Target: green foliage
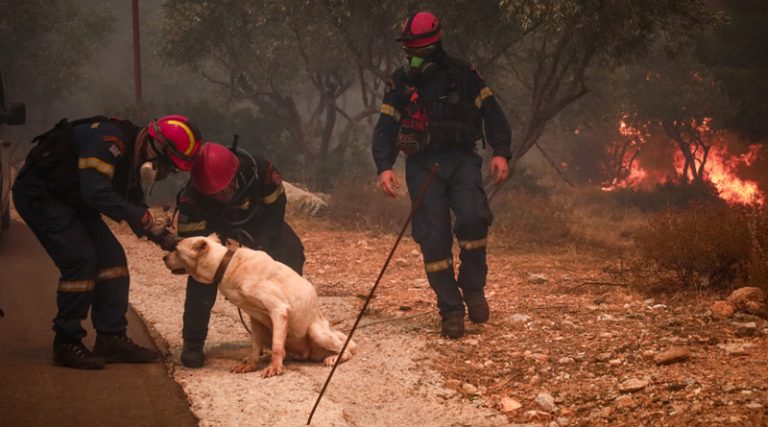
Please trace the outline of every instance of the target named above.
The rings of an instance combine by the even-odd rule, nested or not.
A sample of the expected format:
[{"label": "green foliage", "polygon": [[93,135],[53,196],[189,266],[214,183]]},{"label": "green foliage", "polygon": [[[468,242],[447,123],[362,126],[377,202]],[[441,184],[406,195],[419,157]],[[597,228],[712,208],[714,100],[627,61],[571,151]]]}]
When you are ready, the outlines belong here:
[{"label": "green foliage", "polygon": [[16,90],[14,97],[19,100],[24,100],[30,107],[34,103],[45,104],[68,93],[80,78],[82,66],[104,42],[113,19],[108,12],[98,10],[80,11],[75,9],[70,2],[63,0],[28,0],[22,1],[0,0],[0,64],[6,71],[9,85]]},{"label": "green foliage", "polygon": [[752,248],[745,212],[740,209],[720,204],[714,205],[702,205],[681,211],[668,210],[653,217],[646,228],[635,237],[641,256],[659,274],[673,273],[682,285],[690,287],[723,287],[747,281]]}]

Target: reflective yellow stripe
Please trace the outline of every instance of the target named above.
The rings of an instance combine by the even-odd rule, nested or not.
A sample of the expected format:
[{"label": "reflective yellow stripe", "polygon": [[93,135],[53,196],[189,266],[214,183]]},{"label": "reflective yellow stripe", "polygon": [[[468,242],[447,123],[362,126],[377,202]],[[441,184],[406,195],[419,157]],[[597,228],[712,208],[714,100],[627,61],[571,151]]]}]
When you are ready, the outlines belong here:
[{"label": "reflective yellow stripe", "polygon": [[267,196],[262,198],[263,202],[268,205],[273,203],[277,201],[277,200],[284,192],[284,187],[282,183],[281,183],[279,187],[271,194]]},{"label": "reflective yellow stripe", "polygon": [[202,222],[182,223],[178,223],[178,231],[181,233],[198,231],[202,231],[206,229],[207,225],[207,221],[200,221]]},{"label": "reflective yellow stripe", "polygon": [[92,280],[81,280],[79,281],[60,281],[58,287],[58,292],[85,292],[92,291],[95,286],[95,282]]},{"label": "reflective yellow stripe", "polygon": [[196,142],[194,134],[190,128],[186,123],[176,120],[168,120],[167,123],[176,125],[183,129],[186,134],[187,134],[189,142],[189,146],[187,148],[184,152],[184,155],[190,155],[195,147]]},{"label": "reflective yellow stripe", "polygon": [[490,88],[486,87],[483,87],[474,102],[477,108],[480,109],[484,100],[489,97],[493,95],[493,93]]},{"label": "reflective yellow stripe", "polygon": [[111,179],[114,175],[114,166],[107,163],[100,159],[93,157],[89,157],[87,158],[79,158],[78,165],[79,169],[87,169],[92,168],[105,175]]},{"label": "reflective yellow stripe", "polygon": [[451,258],[450,258],[428,263],[425,263],[425,269],[427,273],[439,272],[451,268],[453,261]]},{"label": "reflective yellow stripe", "polygon": [[472,250],[481,248],[487,246],[487,236],[486,238],[475,240],[459,240],[459,245],[462,249],[467,250]]},{"label": "reflective yellow stripe", "polygon": [[119,266],[117,267],[113,267],[102,269],[97,272],[96,281],[103,281],[110,280],[123,277],[129,277],[129,271],[127,266]]},{"label": "reflective yellow stripe", "polygon": [[387,104],[382,104],[380,112],[383,114],[389,115],[399,122],[401,118],[401,114],[391,105]]},{"label": "reflective yellow stripe", "polygon": [[99,122],[96,122],[92,123],[90,127],[91,129],[95,129],[99,127],[101,123]]},{"label": "reflective yellow stripe", "polygon": [[235,206],[235,208],[243,210],[247,210],[250,206],[250,200],[247,198],[246,197],[241,205]]}]

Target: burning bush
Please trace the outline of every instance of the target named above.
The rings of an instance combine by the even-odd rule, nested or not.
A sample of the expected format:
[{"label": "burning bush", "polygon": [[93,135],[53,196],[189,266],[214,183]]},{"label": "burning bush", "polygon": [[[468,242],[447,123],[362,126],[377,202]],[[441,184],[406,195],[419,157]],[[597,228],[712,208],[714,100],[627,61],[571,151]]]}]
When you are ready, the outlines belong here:
[{"label": "burning bush", "polygon": [[706,286],[721,287],[748,280],[753,247],[747,220],[747,212],[743,209],[721,204],[698,205],[686,210],[668,210],[654,216],[647,227],[638,233],[636,241],[642,259],[662,278],[672,272],[684,286],[702,287]]}]

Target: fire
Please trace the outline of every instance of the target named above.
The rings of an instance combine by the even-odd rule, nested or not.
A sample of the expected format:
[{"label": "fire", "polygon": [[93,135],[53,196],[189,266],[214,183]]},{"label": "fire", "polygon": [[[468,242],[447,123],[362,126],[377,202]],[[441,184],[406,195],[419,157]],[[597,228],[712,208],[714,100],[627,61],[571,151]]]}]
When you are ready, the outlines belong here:
[{"label": "fire", "polygon": [[[705,118],[699,122],[691,120],[690,127],[696,130],[701,141],[700,146],[691,146],[691,150],[697,170],[704,164],[703,172],[700,178],[712,183],[718,191],[721,198],[730,203],[748,205],[764,206],[766,201],[765,195],[757,182],[740,176],[759,158],[762,146],[758,144],[750,145],[744,154],[734,154],[729,145],[729,135],[725,132],[713,130],[711,118]],[[648,130],[652,124],[639,128],[628,125],[628,115],[623,115],[618,127],[619,138],[607,147],[610,163],[606,167],[612,179],[601,188],[605,191],[612,191],[618,188],[649,188],[673,178],[669,175],[676,172],[678,179],[683,178],[694,181],[694,175],[689,164],[687,169],[683,152],[673,143],[675,150],[671,164],[661,165],[658,154],[665,152],[663,149],[657,153],[656,160],[651,162],[648,158],[649,154],[642,157],[640,150],[644,148],[651,135]]]}]

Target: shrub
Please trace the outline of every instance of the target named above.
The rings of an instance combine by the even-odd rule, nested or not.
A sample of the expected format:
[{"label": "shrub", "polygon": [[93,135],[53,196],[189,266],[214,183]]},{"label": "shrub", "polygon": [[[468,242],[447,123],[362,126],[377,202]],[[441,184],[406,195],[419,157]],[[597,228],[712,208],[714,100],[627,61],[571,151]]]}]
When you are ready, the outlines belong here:
[{"label": "shrub", "polygon": [[752,248],[745,210],[717,203],[696,206],[682,211],[667,210],[652,217],[647,227],[639,231],[635,239],[642,258],[661,276],[671,271],[683,285],[697,287],[706,286],[721,287],[737,282],[747,281]]}]

